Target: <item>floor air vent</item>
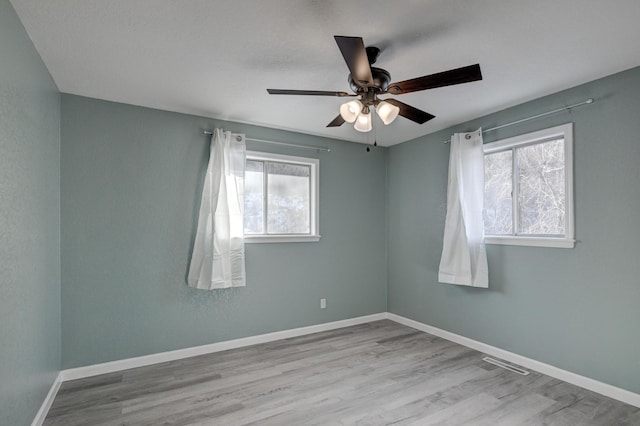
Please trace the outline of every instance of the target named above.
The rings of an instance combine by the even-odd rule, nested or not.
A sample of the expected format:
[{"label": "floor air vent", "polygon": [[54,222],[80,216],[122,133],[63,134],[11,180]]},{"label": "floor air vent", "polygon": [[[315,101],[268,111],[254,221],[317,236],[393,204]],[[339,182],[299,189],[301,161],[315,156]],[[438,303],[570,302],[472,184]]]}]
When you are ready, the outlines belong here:
[{"label": "floor air vent", "polygon": [[483,360],[487,362],[516,373],[525,376],[530,374],[530,372],[519,367],[505,362],[500,360],[489,357],[484,357]]}]

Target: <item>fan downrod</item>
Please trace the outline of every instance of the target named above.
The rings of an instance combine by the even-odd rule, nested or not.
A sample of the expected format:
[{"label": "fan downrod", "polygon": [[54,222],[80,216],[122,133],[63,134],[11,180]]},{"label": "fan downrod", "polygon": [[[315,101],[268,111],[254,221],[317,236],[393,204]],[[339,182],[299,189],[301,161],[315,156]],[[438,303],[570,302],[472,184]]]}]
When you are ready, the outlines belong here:
[{"label": "fan downrod", "polygon": [[372,65],[375,63],[381,51],[380,49],[374,46],[369,46],[365,48],[369,64]]}]

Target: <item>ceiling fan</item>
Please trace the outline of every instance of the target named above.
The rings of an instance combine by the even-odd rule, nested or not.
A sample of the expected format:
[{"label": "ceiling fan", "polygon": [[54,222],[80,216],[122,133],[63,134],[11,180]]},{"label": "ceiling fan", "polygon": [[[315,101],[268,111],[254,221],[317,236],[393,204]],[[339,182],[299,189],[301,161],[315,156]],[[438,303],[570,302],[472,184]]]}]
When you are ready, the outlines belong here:
[{"label": "ceiling fan", "polygon": [[353,97],[359,98],[342,104],[340,108],[340,113],[326,127],[338,127],[346,122],[353,123],[356,130],[363,132],[371,131],[371,108],[374,108],[385,125],[389,124],[399,115],[419,124],[422,124],[436,117],[426,112],[392,98],[378,99],[378,95],[398,95],[446,86],[481,80],[482,76],[479,64],[473,65],[393,83],[389,72],[383,69],[370,66],[375,63],[380,52],[379,48],[371,46],[365,48],[362,37],[334,36],[336,42],[350,71],[348,78],[349,85],[354,94],[341,91],[295,90],[277,89],[267,89],[268,94],[279,95],[299,95]]}]

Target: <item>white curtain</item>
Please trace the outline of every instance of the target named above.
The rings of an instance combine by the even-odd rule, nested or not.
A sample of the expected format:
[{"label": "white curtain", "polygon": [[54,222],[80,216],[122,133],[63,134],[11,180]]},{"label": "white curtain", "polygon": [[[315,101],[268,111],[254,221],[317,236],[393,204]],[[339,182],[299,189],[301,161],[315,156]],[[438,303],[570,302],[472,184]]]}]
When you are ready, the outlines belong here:
[{"label": "white curtain", "polygon": [[189,286],[201,289],[212,289],[245,286],[245,266],[243,216],[244,208],[244,177],[246,153],[245,136],[226,132],[221,129],[215,129],[212,136],[209,161],[203,188],[196,236],[188,276]]},{"label": "white curtain", "polygon": [[484,240],[483,208],[484,196],[484,158],[482,132],[480,128],[477,132],[456,134],[451,137],[447,198],[447,205],[442,256],[439,268],[439,282],[488,288],[488,271]]}]

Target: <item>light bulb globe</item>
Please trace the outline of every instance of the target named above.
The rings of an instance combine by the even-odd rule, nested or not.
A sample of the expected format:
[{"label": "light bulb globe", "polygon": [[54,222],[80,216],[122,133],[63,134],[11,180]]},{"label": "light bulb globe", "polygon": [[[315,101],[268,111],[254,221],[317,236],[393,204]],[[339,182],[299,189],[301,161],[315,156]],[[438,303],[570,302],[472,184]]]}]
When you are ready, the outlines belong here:
[{"label": "light bulb globe", "polygon": [[361,111],[363,107],[362,103],[358,100],[354,100],[345,103],[340,106],[340,114],[345,121],[345,122],[352,123],[356,120]]},{"label": "light bulb globe", "polygon": [[362,132],[368,132],[372,130],[372,126],[371,113],[369,112],[362,112],[357,118],[354,125],[355,130]]},{"label": "light bulb globe", "polygon": [[376,111],[378,115],[381,119],[385,125],[392,123],[399,114],[400,108],[388,102],[380,101],[376,107]]}]

